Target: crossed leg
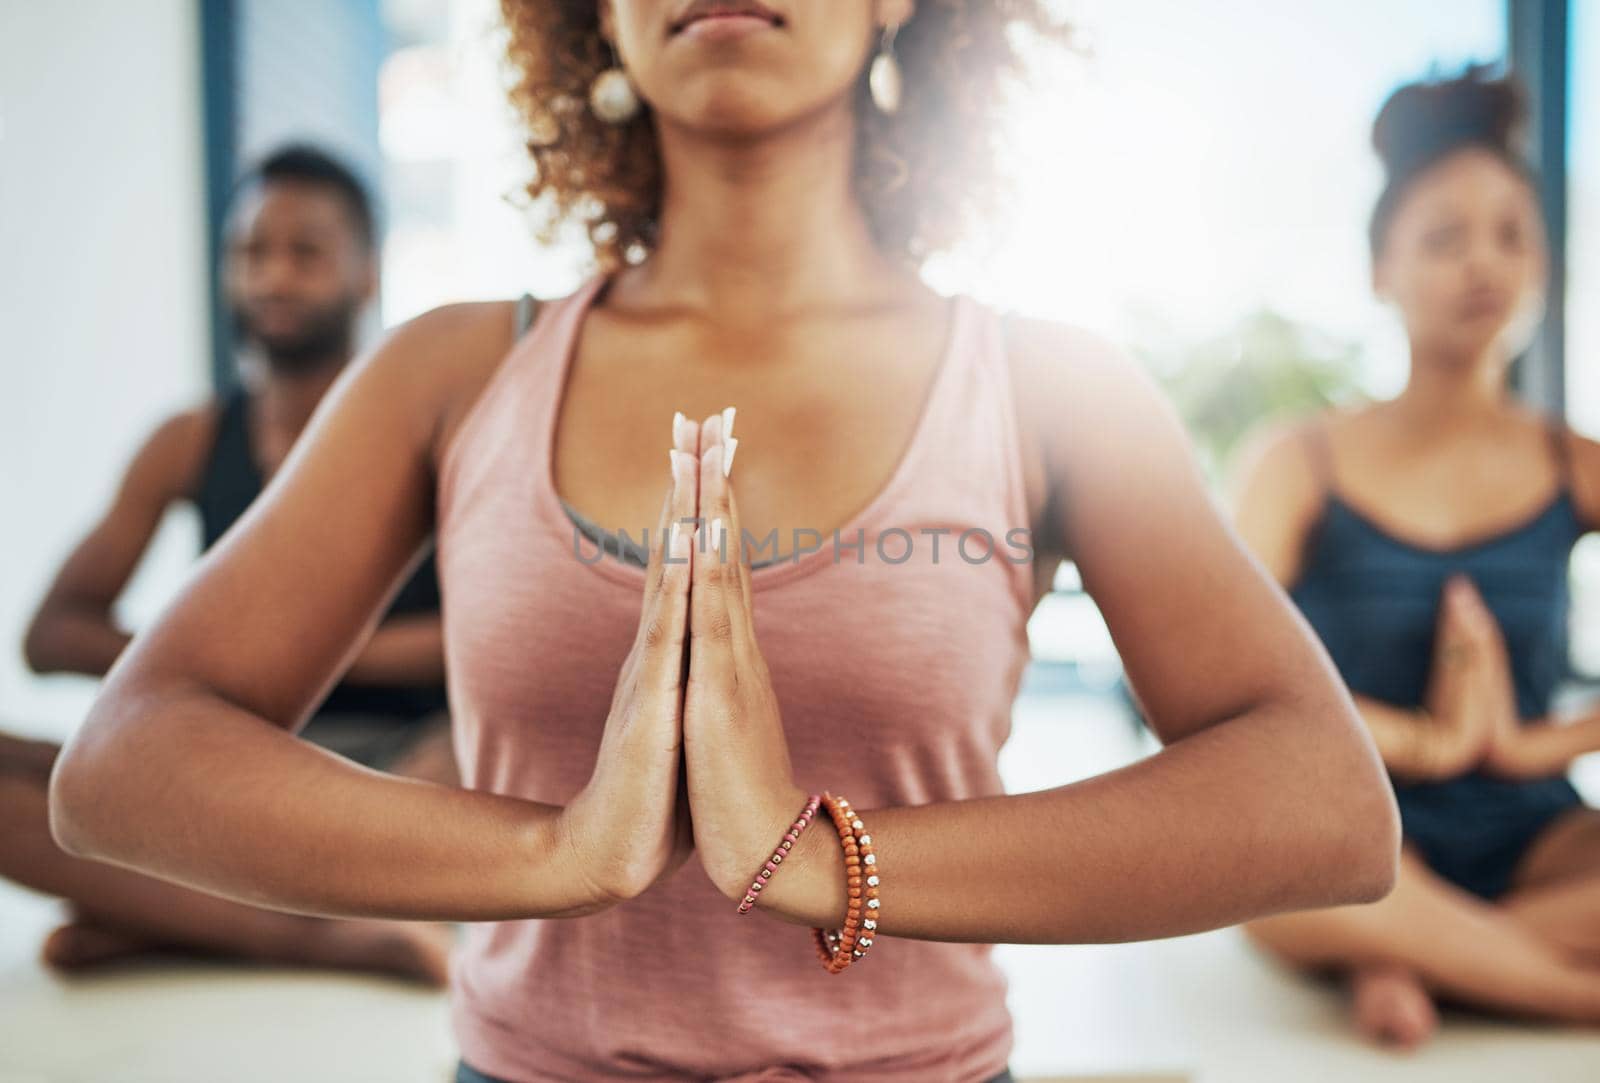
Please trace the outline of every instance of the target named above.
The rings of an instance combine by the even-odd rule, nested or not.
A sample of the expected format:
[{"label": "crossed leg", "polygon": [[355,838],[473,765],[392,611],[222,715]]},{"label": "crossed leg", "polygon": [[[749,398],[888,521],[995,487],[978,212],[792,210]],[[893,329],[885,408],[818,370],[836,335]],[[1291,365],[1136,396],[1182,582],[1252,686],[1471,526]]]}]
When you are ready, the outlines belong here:
[{"label": "crossed leg", "polygon": [[[453,931],[448,925],[380,920],[332,919],[285,913],[238,903],[117,866],[68,855],[56,845],[49,831],[47,794],[50,766],[59,747],[0,734],[0,876],[33,890],[68,900],[73,920],[51,932],[40,953],[46,964],[61,970],[82,970],[123,956],[153,951],[177,951],[242,958],[253,961],[386,973],[441,986],[446,981]],[[446,724],[440,722],[388,770],[458,786]]]},{"label": "crossed leg", "polygon": [[1566,953],[1573,961],[1600,971],[1600,810],[1585,806],[1571,810],[1546,827],[1526,853],[1517,870],[1512,889],[1499,901],[1514,918]]},{"label": "crossed leg", "polygon": [[1548,878],[1534,886],[1516,890],[1492,904],[1438,877],[1409,845],[1403,850],[1395,889],[1378,903],[1280,914],[1246,923],[1246,933],[1253,941],[1296,967],[1349,974],[1357,1025],[1375,1040],[1407,1047],[1427,1039],[1437,1025],[1431,997],[1441,996],[1484,1009],[1541,1020],[1600,1025],[1600,968],[1588,964],[1571,946],[1596,930],[1597,918],[1593,908],[1600,887],[1579,888],[1584,878],[1561,874],[1575,867],[1574,849],[1587,836],[1570,827],[1571,841],[1543,849]]}]

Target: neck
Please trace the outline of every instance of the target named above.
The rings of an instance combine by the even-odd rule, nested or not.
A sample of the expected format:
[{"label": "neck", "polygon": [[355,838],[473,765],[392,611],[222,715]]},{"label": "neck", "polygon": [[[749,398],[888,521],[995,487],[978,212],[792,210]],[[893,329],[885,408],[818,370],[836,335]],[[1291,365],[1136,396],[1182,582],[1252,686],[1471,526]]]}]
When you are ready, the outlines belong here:
[{"label": "neck", "polygon": [[325,365],[303,371],[285,372],[268,367],[264,378],[256,390],[262,417],[269,425],[296,435],[302,431],[315,408],[344,367],[345,359],[338,360]]},{"label": "neck", "polygon": [[903,273],[877,249],[853,187],[855,122],[848,102],[841,102],[756,140],[691,132],[663,118],[657,123],[664,181],[658,243],[639,275],[652,294],[688,307],[746,314],[757,321],[774,317],[780,297],[785,309],[866,296],[874,283]]},{"label": "neck", "polygon": [[1392,403],[1415,431],[1431,429],[1435,431],[1470,425],[1499,414],[1507,404],[1506,359],[1498,348],[1491,346],[1473,357],[1426,350],[1413,345],[1410,374],[1405,387]]}]

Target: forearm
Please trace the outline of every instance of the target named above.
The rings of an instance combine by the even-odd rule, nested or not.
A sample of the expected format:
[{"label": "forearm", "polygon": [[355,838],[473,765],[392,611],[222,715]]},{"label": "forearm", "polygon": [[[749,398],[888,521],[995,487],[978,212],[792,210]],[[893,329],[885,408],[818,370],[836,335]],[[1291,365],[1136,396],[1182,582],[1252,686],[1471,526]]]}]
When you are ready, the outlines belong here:
[{"label": "forearm", "polygon": [[399,617],[383,622],[373,633],[345,675],[346,680],[354,684],[410,685],[437,685],[445,679],[441,618],[434,614]]},{"label": "forearm", "polygon": [[1516,736],[1523,746],[1518,757],[1524,765],[1523,774],[1527,777],[1554,777],[1564,774],[1578,757],[1600,750],[1600,710],[1592,710],[1569,720],[1547,718],[1521,725]]},{"label": "forearm", "polygon": [[1467,765],[1449,745],[1437,724],[1421,711],[1404,708],[1363,695],[1354,695],[1354,702],[1384,764],[1391,773],[1401,778],[1426,779],[1449,777],[1465,770]]},{"label": "forearm", "polygon": [[[1133,765],[1067,786],[1031,794],[862,811],[882,870],[882,934],[931,940],[1026,943],[1116,942],[1173,936],[1216,928],[1274,911],[1372,901],[1386,893],[1394,875],[1399,838],[1393,795],[1370,746],[1350,722],[1348,735],[1308,725],[1304,712],[1261,708],[1196,733]],[[843,921],[846,892],[838,840],[825,821],[809,830],[760,897],[760,908],[788,921],[832,928]]]},{"label": "forearm", "polygon": [[64,749],[51,780],[52,832],[67,851],[142,871],[242,902],[309,914],[460,921],[572,916],[602,908],[583,887],[561,842],[555,806],[382,774],[340,758],[214,696],[198,692],[102,696],[82,730]]},{"label": "forearm", "polygon": [[98,609],[57,607],[39,615],[25,637],[24,652],[29,668],[38,673],[74,673],[98,677],[106,674],[132,638],[130,634],[116,627],[108,612]]}]

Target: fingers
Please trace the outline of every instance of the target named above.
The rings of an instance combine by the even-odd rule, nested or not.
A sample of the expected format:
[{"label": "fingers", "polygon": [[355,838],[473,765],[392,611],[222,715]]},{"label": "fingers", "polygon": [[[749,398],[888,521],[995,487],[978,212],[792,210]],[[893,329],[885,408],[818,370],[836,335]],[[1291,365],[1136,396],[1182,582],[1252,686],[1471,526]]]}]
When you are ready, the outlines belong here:
[{"label": "fingers", "polygon": [[1473,653],[1476,639],[1467,607],[1471,604],[1466,592],[1471,590],[1468,580],[1458,573],[1450,577],[1444,585],[1436,628],[1437,653],[1441,661],[1453,666],[1465,664]]},{"label": "fingers", "polygon": [[648,689],[676,689],[680,684],[687,631],[689,588],[692,567],[690,530],[682,521],[694,514],[696,483],[695,456],[675,445],[697,438],[692,429],[681,422],[681,415],[674,419],[674,445],[669,451],[671,477],[655,533],[651,538],[646,590],[637,643],[642,653],[640,678]]},{"label": "fingers", "polygon": [[[632,692],[639,667],[643,641],[648,628],[659,612],[659,595],[661,591],[661,561],[657,546],[651,545],[641,606],[640,618],[632,645],[621,667],[618,680],[614,687],[609,713],[614,713],[623,697]],[[650,536],[658,539],[670,524],[673,501],[673,486],[671,482],[663,495],[654,532]]]},{"label": "fingers", "polygon": [[729,562],[735,573],[729,576],[725,595],[736,657],[747,665],[760,656],[755,643],[749,557],[731,474],[731,464],[739,441],[730,434],[734,408],[730,407],[706,421],[702,428],[703,433],[709,430],[709,447],[716,447],[723,469],[717,470],[714,464],[703,467],[702,502],[709,491],[712,510],[706,513],[709,521],[720,517],[725,525],[727,545],[717,554]]},{"label": "fingers", "polygon": [[1497,619],[1480,592],[1470,578],[1463,577],[1461,581],[1461,607],[1465,613],[1469,627],[1480,644],[1491,651],[1503,645],[1503,633]]},{"label": "fingers", "polygon": [[757,653],[753,615],[753,599],[750,582],[749,554],[743,542],[744,537],[736,493],[730,483],[727,487],[729,551],[729,557],[736,574],[730,583],[728,593],[729,617],[734,627],[735,641],[740,649]]},{"label": "fingers", "polygon": [[730,689],[736,682],[734,641],[735,629],[730,615],[734,600],[728,596],[739,588],[738,568],[730,558],[738,548],[738,538],[730,530],[730,513],[723,464],[728,445],[725,439],[732,413],[731,409],[707,418],[700,427],[699,492],[698,516],[701,524],[695,551],[690,604],[690,666],[697,682],[704,681],[712,689]]},{"label": "fingers", "polygon": [[673,446],[688,453],[698,455],[699,451],[699,424],[687,418],[680,412],[675,412],[673,420]]},{"label": "fingers", "polygon": [[661,587],[661,575],[664,565],[661,558],[663,550],[660,541],[671,523],[677,488],[675,476],[678,471],[675,449],[669,449],[669,481],[663,496],[655,526],[649,535],[651,542],[649,549],[646,573],[645,601],[647,610],[651,600]]},{"label": "fingers", "polygon": [[[735,683],[734,655],[732,649],[732,629],[725,594],[733,566],[718,557],[718,550],[727,544],[725,536],[716,538],[713,526],[708,523],[700,528],[694,550],[690,599],[690,670],[695,684],[703,684],[709,692],[719,693],[731,690]],[[717,527],[725,525],[719,521]]]},{"label": "fingers", "polygon": [[695,515],[696,493],[695,463],[698,455],[699,426],[679,413],[674,413],[672,426],[673,445],[669,450],[669,477],[662,510],[656,529],[651,535],[650,556],[647,568],[647,591],[659,591],[663,572],[668,565],[662,558],[671,539],[669,529],[672,522],[693,527],[683,522]]}]

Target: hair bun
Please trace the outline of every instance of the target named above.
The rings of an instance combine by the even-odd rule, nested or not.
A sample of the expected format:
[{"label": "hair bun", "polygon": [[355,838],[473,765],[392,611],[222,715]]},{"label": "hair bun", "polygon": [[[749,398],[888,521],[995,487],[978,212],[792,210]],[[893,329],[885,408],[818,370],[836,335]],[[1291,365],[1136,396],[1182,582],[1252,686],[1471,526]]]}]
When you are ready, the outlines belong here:
[{"label": "hair bun", "polygon": [[1522,86],[1509,76],[1493,77],[1491,64],[1473,64],[1453,78],[1428,80],[1400,86],[1384,103],[1373,125],[1372,143],[1391,177],[1402,175],[1459,147],[1481,143],[1509,157],[1516,157],[1515,142],[1527,112]]}]

